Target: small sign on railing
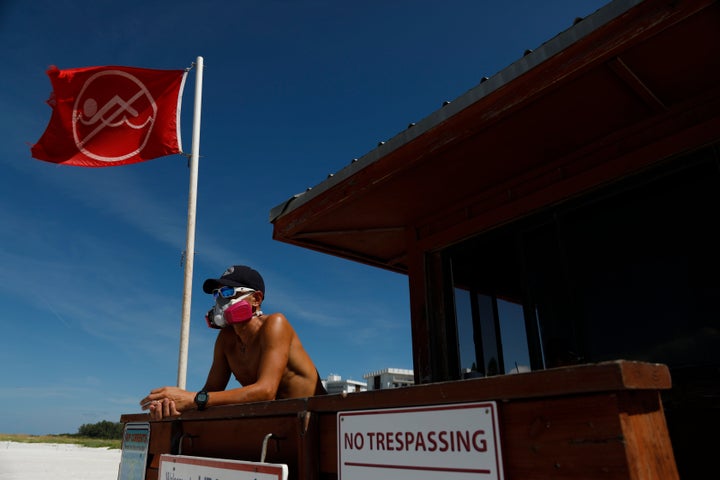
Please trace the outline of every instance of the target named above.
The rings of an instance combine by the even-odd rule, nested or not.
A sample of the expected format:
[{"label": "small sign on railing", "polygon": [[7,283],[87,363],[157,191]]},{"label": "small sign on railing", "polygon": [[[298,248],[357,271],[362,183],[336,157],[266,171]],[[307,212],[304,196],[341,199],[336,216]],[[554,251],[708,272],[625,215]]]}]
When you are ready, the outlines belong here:
[{"label": "small sign on railing", "polygon": [[473,478],[492,480],[503,480],[503,472],[496,402],[490,402],[343,412],[338,412],[338,480],[366,480],[370,478],[380,478],[388,480],[434,480],[438,478],[459,480]]},{"label": "small sign on railing", "polygon": [[121,457],[118,475],[118,480],[144,480],[147,466],[147,458],[150,434],[150,426],[149,422],[132,422],[125,424],[123,436]]}]

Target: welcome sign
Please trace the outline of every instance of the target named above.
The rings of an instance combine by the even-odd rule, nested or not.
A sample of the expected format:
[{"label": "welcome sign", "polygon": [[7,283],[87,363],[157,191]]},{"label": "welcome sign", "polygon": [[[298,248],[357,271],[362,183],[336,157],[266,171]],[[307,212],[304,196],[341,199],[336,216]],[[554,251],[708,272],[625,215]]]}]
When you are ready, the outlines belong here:
[{"label": "welcome sign", "polygon": [[234,460],[162,454],[160,458],[160,467],[159,480],[166,480],[266,480],[287,480],[288,474],[288,467],[284,464],[275,464]]},{"label": "welcome sign", "polygon": [[503,480],[503,472],[496,402],[474,403],[408,408],[338,412],[338,480],[366,480],[370,478],[382,478],[386,480],[435,480],[439,477],[456,480],[473,479]]}]

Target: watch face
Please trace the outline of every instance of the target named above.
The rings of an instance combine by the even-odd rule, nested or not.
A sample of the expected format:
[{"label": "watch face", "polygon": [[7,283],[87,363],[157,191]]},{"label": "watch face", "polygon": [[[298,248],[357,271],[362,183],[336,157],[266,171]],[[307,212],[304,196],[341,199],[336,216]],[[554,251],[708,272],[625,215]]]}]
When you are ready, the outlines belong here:
[{"label": "watch face", "polygon": [[199,392],[197,396],[197,401],[200,402],[206,402],[208,398],[208,397],[207,393],[203,392]]}]

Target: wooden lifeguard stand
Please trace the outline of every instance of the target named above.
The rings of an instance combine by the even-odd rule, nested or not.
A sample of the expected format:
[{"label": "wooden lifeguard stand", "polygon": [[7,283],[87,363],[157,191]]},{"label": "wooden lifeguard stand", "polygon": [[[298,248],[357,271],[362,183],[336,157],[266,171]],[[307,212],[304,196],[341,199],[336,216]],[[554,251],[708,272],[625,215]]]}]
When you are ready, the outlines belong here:
[{"label": "wooden lifeguard stand", "polygon": [[[156,480],[161,453],[288,464],[290,478],[331,480],[363,478],[430,478],[471,478],[678,479],[702,478],[714,468],[715,444],[696,441],[720,427],[720,283],[715,280],[720,262],[720,235],[714,225],[720,206],[720,2],[708,0],[615,0],[508,66],[311,189],[272,209],[273,239],[408,275],[415,387],[220,407],[152,423],[146,479]],[[513,365],[506,340],[525,350],[528,373]],[[505,326],[504,308],[514,308],[522,335],[510,336]],[[440,443],[439,431],[455,432],[454,445]],[[454,408],[467,413],[467,426],[457,425]],[[122,422],[146,421],[147,415],[123,415]]]}]

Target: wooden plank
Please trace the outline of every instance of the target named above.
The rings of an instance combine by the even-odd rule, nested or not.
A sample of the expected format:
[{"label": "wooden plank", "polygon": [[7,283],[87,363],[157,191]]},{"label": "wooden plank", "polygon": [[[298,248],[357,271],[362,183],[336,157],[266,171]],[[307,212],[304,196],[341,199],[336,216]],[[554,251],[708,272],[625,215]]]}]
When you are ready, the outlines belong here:
[{"label": "wooden plank", "polygon": [[274,417],[242,418],[215,420],[184,421],[182,431],[184,438],[182,445],[182,454],[186,455],[260,462],[264,438],[269,434],[273,434],[268,441],[265,461],[273,463],[287,463],[297,472],[299,444],[299,423],[295,417]]},{"label": "wooden plank", "polygon": [[328,473],[337,475],[337,464],[338,460],[337,443],[337,413],[320,414],[319,429],[319,437],[321,454],[319,467],[321,478],[326,478]]},{"label": "wooden plank", "polygon": [[418,385],[397,389],[371,391],[354,393],[349,395],[332,395],[308,398],[307,408],[312,411],[338,411],[371,408],[386,408],[404,406],[466,402],[503,399],[501,400],[522,399],[584,393],[617,391],[628,389],[664,390],[671,387],[669,369],[664,365],[625,361],[616,361],[565,367],[533,372],[459,381],[444,382],[425,385]]},{"label": "wooden plank", "polygon": [[596,395],[511,402],[501,405],[499,416],[500,420],[504,466],[507,478],[532,478],[537,480],[570,478],[595,479],[628,479],[628,469],[622,429],[618,419],[617,396],[614,392]]},{"label": "wooden plank", "polygon": [[634,480],[656,479],[671,480],[679,479],[662,405],[659,395],[644,391],[626,391],[619,394],[621,410],[619,417],[622,427],[628,464],[630,469],[630,478]]},{"label": "wooden plank", "polygon": [[[299,398],[295,399],[288,399],[248,403],[235,405],[216,406],[203,411],[191,410],[183,413],[180,416],[162,420],[159,422],[166,422],[180,419],[197,420],[216,420],[226,418],[251,417],[255,418],[259,417],[284,415],[293,416],[306,409],[307,402],[307,398]],[[130,422],[141,422],[150,421],[148,413],[137,413],[135,414],[125,414],[121,416],[121,422],[125,423]]]},{"label": "wooden plank", "polygon": [[[173,433],[178,427],[177,423],[169,422],[151,424],[150,442],[148,448],[148,467],[146,471],[146,480],[157,480],[159,469],[159,462],[161,453],[168,453],[172,451],[172,443]],[[148,421],[146,418],[140,421]],[[148,417],[147,415],[143,415],[143,417]]]},{"label": "wooden plank", "polygon": [[[527,398],[634,389],[662,390],[671,388],[669,369],[665,365],[619,360],[609,362],[572,366],[518,374],[411,386],[398,389],[359,392],[348,395],[339,394],[298,399],[282,400],[216,407],[201,412],[190,411],[175,419],[162,420],[166,422],[176,420],[218,420],[226,418],[258,417],[283,415],[294,416],[303,411],[337,411],[368,408],[385,408],[399,406],[451,403],[503,399]],[[122,422],[150,420],[148,414],[128,414],[121,417]]]},{"label": "wooden plank", "polygon": [[[503,402],[498,404],[504,466],[506,478],[531,478],[535,480],[556,479],[609,479],[626,480],[677,479],[677,473],[657,391],[631,391],[632,397],[627,399],[622,392],[616,392]],[[328,479],[337,477],[337,414],[327,413],[320,416],[320,437],[321,447],[320,478]]]},{"label": "wooden plank", "polygon": [[298,457],[298,477],[304,480],[317,480],[319,477],[321,452],[320,448],[319,433],[319,415],[313,412],[305,411],[297,416],[300,423],[300,439]]}]

